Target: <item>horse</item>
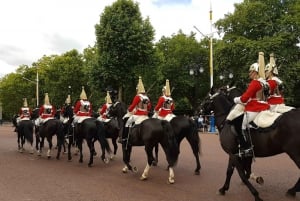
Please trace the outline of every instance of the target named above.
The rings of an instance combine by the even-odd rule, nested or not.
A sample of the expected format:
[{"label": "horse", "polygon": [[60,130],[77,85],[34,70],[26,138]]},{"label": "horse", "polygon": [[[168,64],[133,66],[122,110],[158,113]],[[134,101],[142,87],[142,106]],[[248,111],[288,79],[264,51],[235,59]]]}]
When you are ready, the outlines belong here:
[{"label": "horse", "polygon": [[[118,119],[115,117],[111,117],[113,118],[107,117],[110,118],[109,121],[105,122],[102,122],[104,127],[105,136],[107,139],[111,139],[112,144],[114,149],[113,150],[113,156],[111,156],[111,159],[115,157],[117,153],[118,147],[117,142],[118,136],[119,138],[119,133],[121,129]],[[95,113],[94,112],[93,117],[98,119],[99,115],[99,113]]]},{"label": "horse", "polygon": [[[126,139],[126,143],[123,139],[122,147],[123,155],[123,162],[125,163],[125,167],[122,169],[123,173],[127,173],[129,170],[137,173],[137,168],[132,166],[130,163],[131,154],[133,146],[144,146],[147,157],[147,164],[140,178],[142,180],[148,179],[149,172],[150,168],[155,160],[153,154],[153,149],[156,145],[160,144],[164,151],[167,159],[169,172],[168,183],[172,185],[175,181],[174,176],[174,172],[173,168],[176,164],[178,159],[179,151],[178,145],[171,125],[169,122],[162,120],[151,118],[145,120],[141,123],[131,128],[126,137],[124,132],[121,138]],[[123,117],[122,113],[125,111],[121,109],[126,105],[123,103],[117,102],[110,108],[109,115],[117,117],[119,121],[123,121],[122,117]],[[123,128],[122,130],[124,130],[125,122],[122,122]],[[121,116],[114,116],[119,115]]]},{"label": "horse", "polygon": [[[67,143],[68,147],[67,146],[68,160],[70,161],[72,160],[71,149],[72,146],[74,146],[77,148],[78,148],[77,143],[77,141],[73,125],[73,117],[74,115],[72,105],[68,104],[69,105],[65,105],[61,114],[61,120],[63,124],[63,128],[65,137],[67,139]],[[77,154],[77,152],[74,153]]]},{"label": "horse", "polygon": [[44,146],[44,141],[46,137],[49,144],[47,154],[48,159],[51,158],[51,151],[53,146],[52,139],[55,134],[57,137],[57,152],[56,159],[60,159],[60,155],[62,146],[64,142],[64,137],[63,126],[61,121],[57,119],[50,119],[48,120],[37,127],[36,128],[36,148],[38,151],[38,155],[40,156],[42,152],[42,150]]},{"label": "horse", "polygon": [[108,163],[109,161],[110,160],[105,157],[105,149],[110,155],[111,151],[107,140],[105,137],[104,127],[103,123],[92,117],[89,117],[85,119],[80,123],[76,123],[75,130],[76,139],[80,154],[79,162],[81,163],[83,162],[82,145],[84,138],[86,141],[89,149],[90,155],[88,166],[91,167],[93,163],[93,157],[95,154],[94,142],[99,140],[102,149],[102,153],[101,158],[103,162]]},{"label": "horse", "polygon": [[24,150],[24,145],[26,141],[30,144],[31,147],[30,154],[33,154],[34,149],[33,146],[33,131],[34,125],[31,119],[26,119],[19,121],[18,125],[17,122],[18,115],[15,115],[13,118],[13,124],[15,127],[17,132],[18,140],[17,138],[18,146],[18,150],[21,154]]},{"label": "horse", "polygon": [[[181,143],[184,138],[189,142],[189,143],[192,149],[196,162],[196,167],[194,171],[194,175],[199,175],[201,167],[200,162],[199,156],[200,152],[200,136],[199,138],[197,127],[194,121],[187,117],[183,116],[175,116],[170,122],[174,131],[177,143],[179,148]],[[119,124],[123,125],[124,123],[121,121],[123,117],[127,110],[127,106],[123,103],[121,102],[117,102],[117,103],[112,106],[111,106],[110,110],[109,115],[116,116],[117,116],[120,122]],[[152,164],[155,165],[158,163],[158,145],[154,146],[155,152],[155,162]]]},{"label": "horse", "polygon": [[[226,174],[226,179],[224,185],[219,190],[220,195],[225,195],[225,192],[229,190],[230,180],[235,167],[236,168],[241,179],[246,185],[254,197],[256,201],[262,201],[257,190],[254,187],[248,180],[251,169],[252,158],[242,158],[237,154],[238,150],[238,143],[236,139],[236,130],[241,129],[242,115],[231,121],[225,119],[234,105],[233,98],[241,95],[241,91],[233,86],[232,88],[225,90],[223,88],[215,93],[211,93],[210,99],[203,102],[201,108],[205,111],[214,111],[216,121],[216,125],[219,131],[220,140],[222,148],[229,156],[229,161]],[[300,116],[300,109],[294,109],[282,114],[274,123],[270,128],[250,128],[250,134],[249,136],[254,146],[253,149],[256,157],[268,157],[283,153],[287,153],[300,169],[300,137],[298,132],[300,128],[300,124],[297,122]],[[296,193],[300,191],[300,177],[293,187],[289,188],[285,195],[295,197]]]}]

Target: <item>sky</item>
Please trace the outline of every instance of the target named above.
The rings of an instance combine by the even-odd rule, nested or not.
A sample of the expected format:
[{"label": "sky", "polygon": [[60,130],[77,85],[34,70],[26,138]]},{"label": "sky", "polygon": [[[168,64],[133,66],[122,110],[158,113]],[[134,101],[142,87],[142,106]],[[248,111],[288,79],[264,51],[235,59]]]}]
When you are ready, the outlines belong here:
[{"label": "sky", "polygon": [[[11,0],[0,2],[0,77],[6,74],[14,72],[22,64],[30,66],[45,55],[60,55],[75,48],[80,52],[89,46],[93,46],[96,40],[95,31],[95,25],[100,23],[100,17],[106,6],[111,6],[115,0]],[[155,41],[157,41],[163,36],[170,37],[181,29],[186,34],[193,32],[197,33],[196,37],[200,40],[203,34],[208,35],[216,30],[210,24],[209,13],[211,7],[213,12],[212,23],[224,17],[224,14],[233,13],[234,9],[234,3],[240,3],[244,0],[133,0],[138,3],[143,19],[149,17],[151,23],[155,31]],[[196,26],[201,33],[200,33],[193,27]],[[214,37],[218,37],[215,33]]]}]

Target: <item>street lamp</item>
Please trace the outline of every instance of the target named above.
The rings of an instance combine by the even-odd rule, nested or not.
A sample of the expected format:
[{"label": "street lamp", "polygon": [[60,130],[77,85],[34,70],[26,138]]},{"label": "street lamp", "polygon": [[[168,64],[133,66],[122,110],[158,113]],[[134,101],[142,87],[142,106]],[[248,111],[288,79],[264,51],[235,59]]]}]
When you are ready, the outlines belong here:
[{"label": "street lamp", "polygon": [[[221,74],[219,77],[219,78],[222,82],[228,75],[229,80],[230,78],[230,81],[233,77],[234,76],[233,73],[229,72],[230,73],[225,72],[225,74]],[[227,75],[227,76],[226,77],[226,75]]]},{"label": "street lamp", "polygon": [[34,81],[29,79],[25,77],[23,77],[21,78],[25,80],[33,83],[36,84],[36,105],[38,108],[39,104],[39,79],[38,68],[37,66],[36,76],[36,80]]}]

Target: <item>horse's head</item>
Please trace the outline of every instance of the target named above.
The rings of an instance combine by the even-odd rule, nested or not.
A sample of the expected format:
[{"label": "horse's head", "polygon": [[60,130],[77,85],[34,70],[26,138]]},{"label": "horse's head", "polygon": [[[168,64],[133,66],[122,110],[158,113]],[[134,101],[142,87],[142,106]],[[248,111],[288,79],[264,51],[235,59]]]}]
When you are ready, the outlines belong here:
[{"label": "horse's head", "polygon": [[201,104],[200,109],[202,110],[203,114],[210,114],[211,111],[214,111],[215,115],[224,114],[228,114],[230,110],[234,104],[233,100],[235,96],[236,97],[241,95],[241,91],[235,87],[230,88],[226,86],[225,86],[212,91],[211,92],[204,100]]},{"label": "horse's head", "polygon": [[127,110],[127,107],[125,103],[117,101],[117,102],[110,106],[110,108],[109,108],[107,116],[110,117],[111,117],[124,118],[122,117],[126,114]]},{"label": "horse's head", "polygon": [[63,117],[67,117],[72,118],[73,116],[73,109],[72,105],[68,104],[66,106],[65,104],[63,111],[62,109],[62,113]]},{"label": "horse's head", "polygon": [[39,108],[36,108],[32,110],[32,113],[31,118],[33,119],[37,119],[39,116]]}]

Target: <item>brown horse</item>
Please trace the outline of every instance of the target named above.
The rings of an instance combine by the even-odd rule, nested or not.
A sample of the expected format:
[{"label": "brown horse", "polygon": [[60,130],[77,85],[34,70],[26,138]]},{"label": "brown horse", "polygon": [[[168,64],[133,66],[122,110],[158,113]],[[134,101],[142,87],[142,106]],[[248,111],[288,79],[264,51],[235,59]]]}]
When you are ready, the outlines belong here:
[{"label": "brown horse", "polygon": [[[233,98],[241,95],[241,91],[236,88],[232,88],[229,90],[224,90],[224,88],[211,95],[210,99],[206,101],[202,104],[202,109],[205,111],[214,111],[216,120],[216,125],[219,131],[221,145],[223,149],[229,156],[229,163],[227,169],[226,180],[224,185],[219,191],[220,194],[224,195],[229,188],[230,181],[234,168],[236,168],[242,181],[244,182],[253,195],[256,201],[262,201],[257,190],[254,187],[249,181],[249,174],[251,171],[251,158],[240,158],[238,155],[238,143],[236,139],[236,131],[241,127],[241,116],[232,121],[226,121],[226,118],[234,104]],[[250,128],[250,138],[254,146],[254,152],[256,157],[268,157],[283,153],[287,153],[300,169],[300,137],[299,133],[300,127],[299,121],[300,115],[300,109],[295,109],[281,115],[271,127],[263,129],[261,128],[258,129]],[[300,177],[294,186],[287,191],[287,196],[295,196],[300,190]]]}]

